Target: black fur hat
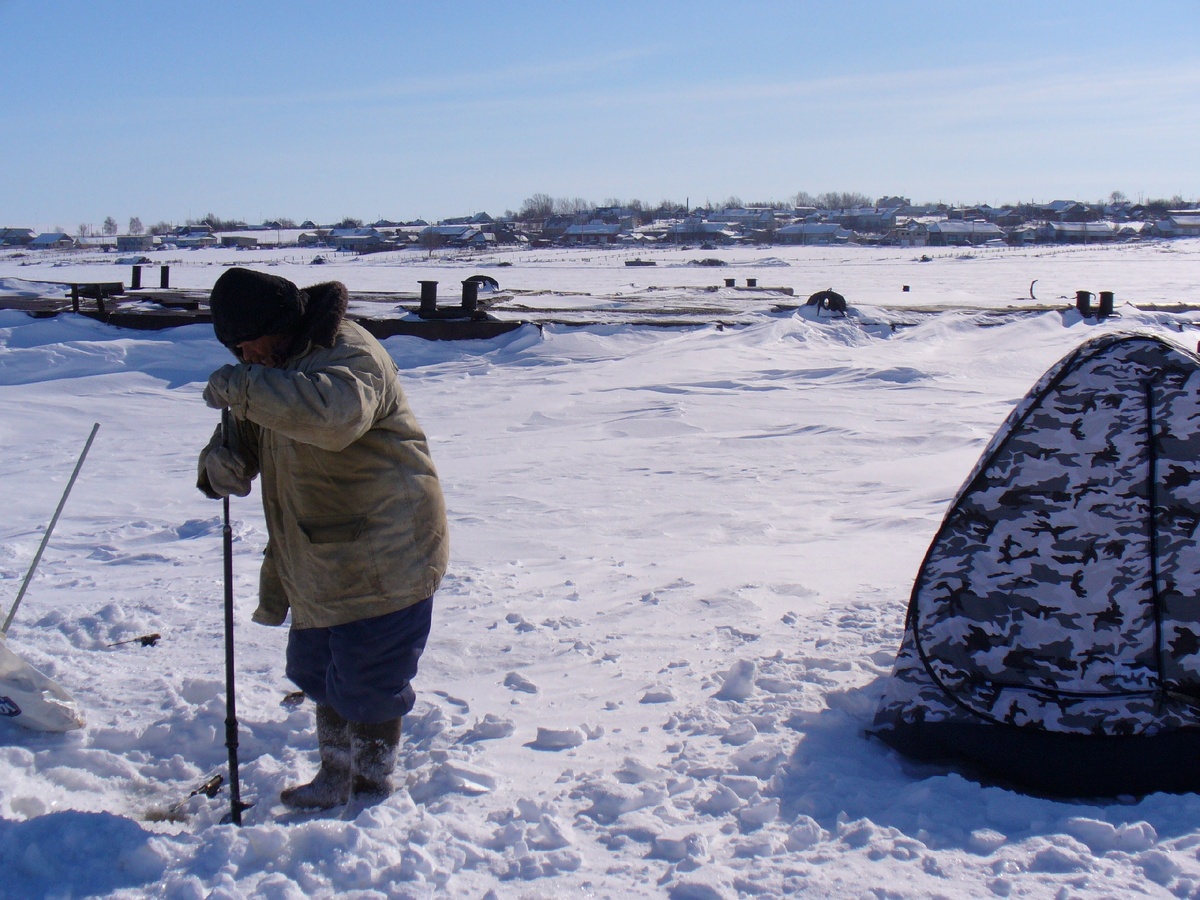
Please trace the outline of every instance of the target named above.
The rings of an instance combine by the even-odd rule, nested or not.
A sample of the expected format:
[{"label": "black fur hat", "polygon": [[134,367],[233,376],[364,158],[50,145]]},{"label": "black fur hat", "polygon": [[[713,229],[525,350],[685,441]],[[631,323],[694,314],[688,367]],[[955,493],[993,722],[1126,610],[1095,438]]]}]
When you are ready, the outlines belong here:
[{"label": "black fur hat", "polygon": [[210,307],[216,336],[226,346],[232,348],[241,342],[253,340],[268,334],[293,334],[299,329],[304,318],[308,302],[307,294],[285,278],[234,266],[222,274],[213,287],[210,298]]}]

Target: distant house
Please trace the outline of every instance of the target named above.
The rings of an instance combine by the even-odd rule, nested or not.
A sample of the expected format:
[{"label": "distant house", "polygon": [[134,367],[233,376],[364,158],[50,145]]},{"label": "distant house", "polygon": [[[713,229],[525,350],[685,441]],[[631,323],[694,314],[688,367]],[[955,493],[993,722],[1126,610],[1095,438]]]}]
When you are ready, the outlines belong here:
[{"label": "distant house", "polygon": [[899,207],[884,208],[880,207],[862,207],[830,211],[827,217],[829,221],[837,223],[848,229],[855,231],[886,232],[896,227]]},{"label": "distant house", "polygon": [[481,227],[483,231],[493,235],[497,244],[504,245],[516,245],[527,244],[529,240],[528,236],[513,222],[501,222],[494,225]]},{"label": "distant house", "polygon": [[222,235],[220,239],[220,246],[227,248],[250,249],[258,247],[258,240],[256,237],[244,235]]},{"label": "distant house", "polygon": [[847,243],[854,233],[837,223],[825,222],[799,222],[779,228],[775,238],[782,244],[809,245],[825,245]]},{"label": "distant house", "polygon": [[22,246],[30,244],[33,240],[35,236],[33,230],[28,228],[22,228],[4,227],[0,229],[0,246]]},{"label": "distant house", "polygon": [[1038,227],[1032,224],[1023,224],[1009,230],[1007,238],[1008,243],[1014,246],[1026,246],[1036,243],[1038,236]]},{"label": "distant house", "polygon": [[297,242],[298,246],[318,246],[322,247],[326,246],[326,240],[328,235],[328,231],[319,229],[314,231],[304,231],[299,234],[297,238]]},{"label": "distant house", "polygon": [[1128,201],[1120,201],[1104,205],[1102,212],[1105,218],[1115,221],[1127,221],[1130,217],[1130,211],[1133,205]]},{"label": "distant house", "polygon": [[40,250],[52,249],[56,250],[71,249],[75,247],[75,241],[68,235],[62,232],[49,232],[37,235],[27,246],[31,249]]},{"label": "distant house", "polygon": [[541,236],[545,239],[553,241],[561,237],[571,225],[576,224],[576,217],[572,216],[556,215],[552,215],[543,222],[541,229]]},{"label": "distant house", "polygon": [[953,221],[947,220],[928,224],[928,243],[932,246],[973,246],[995,240],[1005,240],[1005,232],[998,226],[990,222],[972,221]]},{"label": "distant house", "polygon": [[1026,222],[1025,218],[1020,212],[1009,207],[997,210],[993,210],[991,215],[988,217],[991,222],[1003,228],[1012,228],[1020,226]]},{"label": "distant house", "polygon": [[1119,232],[1111,222],[1050,222],[1038,227],[1039,240],[1060,243],[1099,243],[1115,240]]},{"label": "distant house", "polygon": [[218,238],[212,233],[211,229],[204,225],[203,230],[189,230],[172,237],[171,242],[181,249],[198,249],[217,246],[219,242]]},{"label": "distant house", "polygon": [[388,231],[389,240],[393,242],[398,249],[417,244],[420,238],[420,233],[427,225],[418,227],[411,224],[398,225]]},{"label": "distant house", "polygon": [[338,250],[359,253],[374,252],[395,247],[394,243],[390,242],[384,233],[373,227],[360,227],[356,228],[337,228],[331,229],[325,241]]},{"label": "distant house", "polygon": [[494,224],[493,218],[485,212],[481,212],[468,217],[460,217],[444,219],[441,224],[446,226],[465,225],[489,225]]},{"label": "distant house", "polygon": [[913,219],[898,223],[887,235],[884,242],[902,247],[925,247],[928,242],[928,227],[923,223]]},{"label": "distant house", "polygon": [[728,208],[710,214],[705,218],[711,222],[720,222],[746,229],[766,230],[774,227],[776,223],[776,212],[773,208],[765,207],[753,207],[751,208]]},{"label": "distant house", "polygon": [[1063,222],[1082,222],[1095,221],[1100,218],[1100,212],[1089,207],[1085,204],[1075,201],[1058,200],[1042,206],[1041,209],[1044,216],[1048,221]]},{"label": "distant house", "polygon": [[667,239],[676,243],[685,243],[694,242],[720,244],[728,244],[739,240],[741,236],[736,226],[721,222],[707,222],[694,217],[669,225],[666,232]]},{"label": "distant house", "polygon": [[425,227],[418,232],[418,241],[421,246],[430,248],[447,247],[461,247],[467,245],[475,234],[480,233],[480,229],[474,226],[466,225],[435,225]]},{"label": "distant house", "polygon": [[1200,236],[1200,213],[1188,212],[1173,212],[1167,218],[1158,222],[1157,227],[1158,232],[1166,237],[1190,237]]},{"label": "distant house", "polygon": [[494,232],[476,231],[467,238],[465,245],[470,248],[480,250],[494,248],[497,244],[497,236]]},{"label": "distant house", "polygon": [[152,250],[155,246],[155,237],[150,234],[143,234],[139,235],[118,235],[116,238],[116,248],[118,252],[138,252]]},{"label": "distant house", "polygon": [[584,224],[573,224],[567,228],[560,239],[563,244],[574,245],[606,245],[616,243],[622,230],[620,224],[609,224],[598,221],[594,221]]}]

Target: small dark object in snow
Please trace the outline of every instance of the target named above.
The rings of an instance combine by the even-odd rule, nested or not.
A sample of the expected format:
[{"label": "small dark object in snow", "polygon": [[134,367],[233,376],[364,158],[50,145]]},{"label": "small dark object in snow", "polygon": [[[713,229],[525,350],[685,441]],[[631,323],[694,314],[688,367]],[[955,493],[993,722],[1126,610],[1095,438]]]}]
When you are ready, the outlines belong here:
[{"label": "small dark object in snow", "polygon": [[480,289],[490,290],[494,291],[499,290],[499,283],[494,277],[482,274],[477,274],[469,277],[466,281],[474,282],[479,285]]},{"label": "small dark object in snow", "polygon": [[807,301],[806,306],[815,306],[819,309],[827,309],[839,313],[845,313],[847,309],[847,303],[843,295],[831,290],[824,290],[812,294]]},{"label": "small dark object in snow", "polygon": [[153,633],[107,645],[111,647],[134,643],[138,643],[142,646],[147,647],[155,646],[161,638],[160,633]]},{"label": "small dark object in snow", "polygon": [[280,705],[285,708],[292,709],[297,708],[302,705],[305,699],[305,695],[303,691],[294,691],[285,695],[283,699],[280,701]]},{"label": "small dark object in snow", "polygon": [[220,790],[223,784],[224,779],[222,775],[218,774],[213,776],[199,786],[189,794],[189,798],[195,796],[203,794],[207,798],[214,798]]},{"label": "small dark object in snow", "polygon": [[220,774],[214,774],[206,779],[188,793],[185,797],[165,808],[155,808],[148,811],[144,817],[146,821],[155,822],[182,822],[187,820],[188,815],[184,808],[191,799],[197,796],[202,796],[211,799],[217,796],[224,783],[224,776]]},{"label": "small dark object in snow", "polygon": [[722,267],[727,265],[726,261],[714,258],[706,258],[699,260],[692,260],[689,264],[698,266],[711,267]]}]

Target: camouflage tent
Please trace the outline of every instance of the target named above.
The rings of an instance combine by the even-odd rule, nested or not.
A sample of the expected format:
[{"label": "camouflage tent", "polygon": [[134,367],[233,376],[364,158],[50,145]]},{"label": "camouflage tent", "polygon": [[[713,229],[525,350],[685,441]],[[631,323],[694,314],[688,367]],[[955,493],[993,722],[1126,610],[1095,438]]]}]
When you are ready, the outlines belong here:
[{"label": "camouflage tent", "polygon": [[928,760],[957,760],[1002,782],[1061,796],[1100,796],[1200,789],[1200,408],[1200,357],[1150,335],[1111,335],[1087,341],[1053,367],[1009,415],[954,500],[922,563],[911,596],[902,644],[875,718],[873,733],[904,754]]}]

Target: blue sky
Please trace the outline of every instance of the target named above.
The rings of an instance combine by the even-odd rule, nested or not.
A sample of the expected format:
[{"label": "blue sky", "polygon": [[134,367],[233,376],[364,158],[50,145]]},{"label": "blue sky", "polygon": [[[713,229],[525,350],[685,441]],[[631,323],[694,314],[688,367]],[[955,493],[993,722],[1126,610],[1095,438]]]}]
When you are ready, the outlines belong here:
[{"label": "blue sky", "polygon": [[1102,198],[1119,189],[1132,199],[1200,195],[1200,2],[755,2],[748,0],[557,2],[300,2],[20,2],[0,0],[4,82],[0,92],[0,225],[75,229],[104,219],[181,222],[207,214],[247,219],[433,218],[517,209],[533,193],[593,200],[788,201],[798,192],[851,191],[950,203]]}]

